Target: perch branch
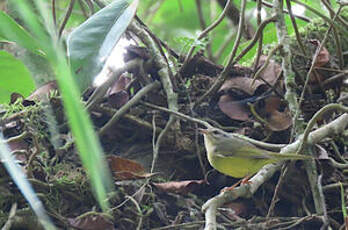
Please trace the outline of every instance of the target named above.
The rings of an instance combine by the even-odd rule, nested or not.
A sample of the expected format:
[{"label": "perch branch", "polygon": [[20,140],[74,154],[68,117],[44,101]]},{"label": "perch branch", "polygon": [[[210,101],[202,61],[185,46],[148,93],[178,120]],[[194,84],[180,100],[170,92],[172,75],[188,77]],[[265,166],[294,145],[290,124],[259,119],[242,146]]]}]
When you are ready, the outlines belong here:
[{"label": "perch branch", "polygon": [[[235,188],[234,190],[223,193],[221,193],[207,201],[203,206],[202,209],[205,213],[206,225],[205,230],[212,229],[216,229],[216,212],[217,208],[221,207],[224,203],[229,202],[241,197],[245,197],[247,198],[253,195],[262,184],[266,181],[271,178],[276,171],[279,170],[282,164],[278,163],[279,164],[270,164],[263,167],[255,176],[250,179],[248,184]],[[313,145],[317,143],[326,137],[340,133],[344,132],[348,125],[348,114],[344,114],[339,117],[333,121],[322,127],[310,133],[309,137],[308,142]],[[299,146],[301,142],[301,138],[292,143],[288,145],[282,149],[281,153],[287,153],[294,152]]]}]

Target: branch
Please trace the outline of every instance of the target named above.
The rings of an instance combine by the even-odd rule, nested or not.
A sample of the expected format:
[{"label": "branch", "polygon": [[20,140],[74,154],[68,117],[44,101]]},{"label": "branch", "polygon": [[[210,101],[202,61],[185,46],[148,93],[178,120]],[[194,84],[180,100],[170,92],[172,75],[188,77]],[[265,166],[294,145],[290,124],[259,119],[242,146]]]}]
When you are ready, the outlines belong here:
[{"label": "branch", "polygon": [[134,97],[118,110],[108,122],[101,128],[99,132],[99,136],[103,136],[110,128],[114,126],[114,125],[127,111],[141,100],[141,98],[151,91],[160,87],[160,83],[157,81],[154,82],[144,87],[139,91],[137,93]]},{"label": "branch", "polygon": [[[217,208],[221,207],[224,203],[232,201],[238,198],[243,197],[247,198],[251,197],[264,182],[271,178],[276,171],[280,169],[282,162],[277,164],[270,164],[263,167],[255,176],[250,179],[250,183],[236,188],[231,191],[226,192],[218,195],[214,197],[209,200],[203,205],[202,209],[205,213],[206,225],[204,230],[216,229],[216,212]],[[345,131],[348,125],[348,113],[342,115],[333,121],[326,125],[310,133],[308,141],[309,144],[313,145],[319,142],[326,137],[336,135]],[[294,152],[299,146],[301,144],[302,138],[301,138],[296,141],[288,145],[282,149],[281,153],[287,153]]]}]

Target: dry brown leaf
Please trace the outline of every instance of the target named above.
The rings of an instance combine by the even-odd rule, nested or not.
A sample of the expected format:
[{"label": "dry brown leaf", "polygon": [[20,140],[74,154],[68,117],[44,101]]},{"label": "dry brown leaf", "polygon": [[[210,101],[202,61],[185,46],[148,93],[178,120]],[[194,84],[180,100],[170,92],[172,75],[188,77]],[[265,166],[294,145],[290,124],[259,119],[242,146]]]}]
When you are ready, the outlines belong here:
[{"label": "dry brown leaf", "polygon": [[113,174],[115,179],[118,180],[125,180],[142,179],[147,178],[153,175],[154,174],[147,173],[142,165],[141,165],[135,161],[116,156],[109,156],[108,159],[109,165]]},{"label": "dry brown leaf", "polygon": [[[321,67],[328,63],[330,58],[330,55],[328,51],[325,47],[322,47],[322,48],[319,52],[317,56],[317,58],[314,64],[314,67]],[[321,45],[319,40],[315,39],[313,39],[308,42],[310,42],[317,47],[316,53],[315,53],[316,55],[320,46]]]},{"label": "dry brown leaf", "polygon": [[[268,65],[261,73],[259,77],[263,78],[266,81],[271,85],[274,86],[279,78],[281,74],[282,70],[280,65],[276,62],[274,60],[270,60],[269,64]],[[259,62],[258,68],[261,68],[264,64],[268,56],[262,55]]]},{"label": "dry brown leaf", "polygon": [[235,216],[244,216],[248,214],[248,207],[246,203],[246,202],[241,201],[239,202],[231,202],[224,205],[223,207],[228,209],[232,209],[233,211],[233,213],[226,213],[226,215],[230,216],[231,219],[235,218]]},{"label": "dry brown leaf", "polygon": [[68,218],[68,223],[69,221],[70,226],[76,229],[83,230],[101,230],[99,229],[108,230],[115,230],[114,225],[111,220],[108,219],[100,215],[87,215],[87,216],[80,218]]},{"label": "dry brown leaf", "polygon": [[269,130],[270,129],[273,131],[280,131],[288,129],[292,124],[292,121],[289,110],[287,107],[283,110],[285,111],[280,111],[281,109],[281,102],[280,98],[276,97],[270,97],[264,100],[266,104],[264,108],[265,111],[268,115],[266,119]]},{"label": "dry brown leaf", "polygon": [[249,110],[245,107],[247,106],[243,105],[233,98],[232,96],[228,95],[222,95],[219,100],[218,104],[221,111],[226,114],[226,115],[232,119],[241,121],[245,121],[249,120]]},{"label": "dry brown leaf", "polygon": [[108,92],[108,103],[117,109],[121,107],[128,102],[130,96],[129,95],[127,91],[125,90],[128,84],[130,83],[131,79],[125,76],[126,75],[121,75],[119,78],[111,88]]},{"label": "dry brown leaf", "polygon": [[202,185],[206,185],[206,181],[204,180],[187,180],[185,181],[175,181],[163,183],[153,183],[154,186],[163,191],[168,193],[185,194],[192,192],[202,187]]},{"label": "dry brown leaf", "polygon": [[37,89],[28,97],[25,99],[30,101],[39,100],[39,101],[41,100],[45,97],[48,98],[49,93],[54,90],[56,90],[58,89],[56,81],[52,81],[48,82]]},{"label": "dry brown leaf", "polygon": [[233,78],[228,80],[223,84],[219,90],[220,91],[225,91],[223,92],[238,90],[236,91],[241,91],[250,96],[254,95],[255,91],[261,86],[265,85],[265,83],[261,81],[257,80],[253,83],[255,84],[251,84],[253,81],[253,79],[246,77],[235,77]]}]

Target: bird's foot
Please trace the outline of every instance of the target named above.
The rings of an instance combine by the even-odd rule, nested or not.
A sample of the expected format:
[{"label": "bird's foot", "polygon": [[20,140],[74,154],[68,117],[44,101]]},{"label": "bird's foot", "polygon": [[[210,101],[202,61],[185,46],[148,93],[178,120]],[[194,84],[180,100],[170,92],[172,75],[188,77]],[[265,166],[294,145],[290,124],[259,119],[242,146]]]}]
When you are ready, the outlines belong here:
[{"label": "bird's foot", "polygon": [[249,180],[251,176],[247,176],[243,178],[233,185],[229,187],[226,187],[220,190],[220,193],[225,193],[223,192],[231,191],[237,187],[238,185],[242,185],[251,184],[251,182]]},{"label": "bird's foot", "polygon": [[251,176],[247,176],[243,178],[240,183],[241,185],[250,184],[252,183],[249,181],[249,180]]}]

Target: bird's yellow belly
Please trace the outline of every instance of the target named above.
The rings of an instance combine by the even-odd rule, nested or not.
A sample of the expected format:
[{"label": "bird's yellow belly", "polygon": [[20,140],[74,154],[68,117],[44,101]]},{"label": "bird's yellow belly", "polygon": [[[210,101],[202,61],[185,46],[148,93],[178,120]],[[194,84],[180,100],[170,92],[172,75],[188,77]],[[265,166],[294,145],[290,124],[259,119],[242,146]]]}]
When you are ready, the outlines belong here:
[{"label": "bird's yellow belly", "polygon": [[223,157],[215,156],[209,157],[208,155],[208,159],[211,165],[218,171],[229,176],[236,178],[242,178],[247,176],[252,175],[259,171],[263,166],[269,163],[272,163],[268,160],[258,159],[247,158],[235,157]]}]

